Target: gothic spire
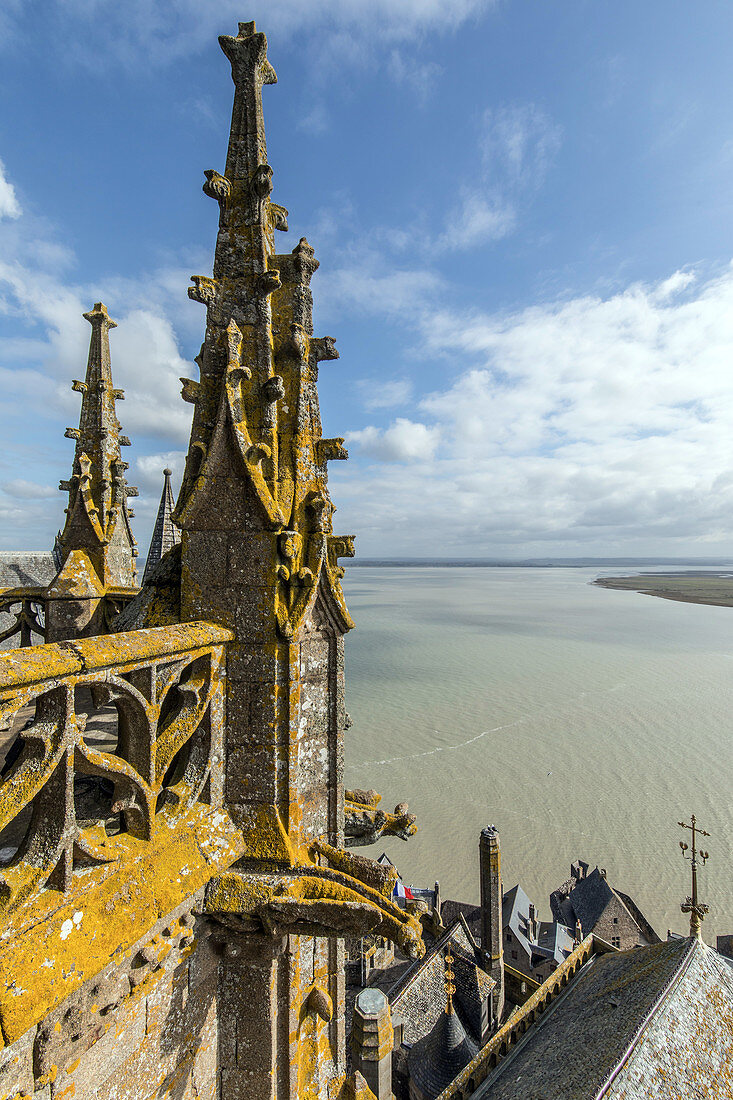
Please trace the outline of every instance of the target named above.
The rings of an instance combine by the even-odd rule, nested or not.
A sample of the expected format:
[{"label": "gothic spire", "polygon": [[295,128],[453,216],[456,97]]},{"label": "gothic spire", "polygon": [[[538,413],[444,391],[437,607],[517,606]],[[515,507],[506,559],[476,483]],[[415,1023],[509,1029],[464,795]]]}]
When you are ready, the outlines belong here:
[{"label": "gothic spire", "polygon": [[248,528],[280,533],[278,576],[277,620],[280,637],[292,637],[322,578],[345,630],[352,626],[341,593],[338,557],[353,555],[352,539],[332,535],[332,505],[327,488],[327,461],[347,458],[342,439],[323,439],[317,394],[318,362],[339,357],[332,339],[313,337],[310,279],[319,266],[312,248],[303,237],[291,254],[275,255],[274,231],[287,229],[287,210],[271,201],[273,172],[267,161],[261,88],[277,79],[267,59],[267,40],[251,23],[240,23],[237,36],[221,36],[219,42],[231,65],[235,93],[225,175],[207,169],[203,191],[219,204],[219,225],[212,278],[193,275],[189,296],[207,307],[206,337],[197,360],[201,381],[184,379],[183,398],[195,406],[189,450],[175,517],[183,531],[211,530],[211,511],[252,515]]},{"label": "gothic spire", "polygon": [[65,435],[76,441],[71,479],[60,482],[59,488],[69,493],[66,523],[57,543],[63,567],[71,551],[84,551],[88,556],[104,587],[132,587],[135,583],[137,549],[130,525],[131,513],[126,498],[137,495],[137,489],[127,485],[124,473],[129,465],[121,459],[120,446],[130,446],[130,440],[119,432],[121,427],[116,414],[115,402],[124,398],[124,392],[113,387],[108,332],[116,326],[102,302],[83,315],[92,327],[85,381],[74,380],[71,387],[82,395],[79,428],[67,428]]},{"label": "gothic spire", "polygon": [[156,520],[146,561],[143,579],[144,584],[154,566],[159,562],[163,555],[179,543],[181,539],[180,532],[172,517],[174,505],[171,483],[172,471],[166,467],[163,471],[164,477],[164,483]]}]

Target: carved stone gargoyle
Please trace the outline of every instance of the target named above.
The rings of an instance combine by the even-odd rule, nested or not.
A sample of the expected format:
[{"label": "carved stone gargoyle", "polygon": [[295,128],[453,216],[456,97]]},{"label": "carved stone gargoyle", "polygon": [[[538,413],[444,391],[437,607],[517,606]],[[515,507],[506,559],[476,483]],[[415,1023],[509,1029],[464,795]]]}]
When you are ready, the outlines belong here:
[{"label": "carved stone gargoyle", "polygon": [[369,932],[392,940],[408,957],[421,958],[425,951],[420,921],[391,900],[396,877],[395,869],[316,840],[310,847],[306,861],[301,854],[294,866],[265,872],[230,869],[208,884],[204,908],[208,915],[242,931],[267,932],[275,938],[286,934],[328,936],[361,936]]},{"label": "carved stone gargoyle", "polygon": [[384,836],[393,836],[406,841],[417,832],[416,815],[409,813],[407,803],[399,803],[395,808],[393,814],[377,807],[382,797],[374,790],[346,790],[345,795],[345,842],[348,847],[368,845],[373,843]]}]

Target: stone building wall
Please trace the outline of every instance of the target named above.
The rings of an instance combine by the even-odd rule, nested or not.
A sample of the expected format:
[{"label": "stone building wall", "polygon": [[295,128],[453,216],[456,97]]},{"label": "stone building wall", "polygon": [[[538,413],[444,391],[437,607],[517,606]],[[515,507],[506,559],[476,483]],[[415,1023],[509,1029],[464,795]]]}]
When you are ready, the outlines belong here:
[{"label": "stone building wall", "polygon": [[36,1100],[168,1100],[212,1100],[219,1095],[219,1015],[217,991],[220,967],[226,950],[224,937],[212,922],[192,914],[189,902],[161,921],[136,944],[48,1014],[42,1022],[0,1053],[0,1099],[32,1097]]},{"label": "stone building wall", "polygon": [[629,949],[646,943],[636,923],[623,904],[615,895],[609,902],[592,929],[594,935],[623,950]]}]

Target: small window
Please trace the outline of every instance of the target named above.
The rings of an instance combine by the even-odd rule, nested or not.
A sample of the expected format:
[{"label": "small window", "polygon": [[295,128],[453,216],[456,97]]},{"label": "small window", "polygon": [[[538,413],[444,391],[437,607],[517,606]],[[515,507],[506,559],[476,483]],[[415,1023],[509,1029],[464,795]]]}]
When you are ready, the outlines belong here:
[{"label": "small window", "polygon": [[620,937],[618,936],[613,936],[611,939],[612,946],[616,947],[620,947]]},{"label": "small window", "polygon": [[518,952],[513,950],[511,953],[512,958],[516,960],[518,957]]},{"label": "small window", "polygon": [[613,917],[613,924],[618,924],[618,917]]}]

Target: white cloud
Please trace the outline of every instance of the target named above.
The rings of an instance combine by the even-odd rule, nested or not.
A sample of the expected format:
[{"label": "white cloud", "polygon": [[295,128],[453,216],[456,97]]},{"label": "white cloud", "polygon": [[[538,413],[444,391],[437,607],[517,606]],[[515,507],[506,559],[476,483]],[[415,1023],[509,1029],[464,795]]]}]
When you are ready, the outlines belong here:
[{"label": "white cloud", "polygon": [[550,161],[560,147],[561,129],[533,102],[486,109],[483,120],[483,133],[480,141],[483,161],[487,177],[503,184],[527,188],[538,187],[544,180]]},{"label": "white cloud", "polygon": [[0,159],[0,219],[5,218],[18,218],[21,214],[21,209],[16,196],[15,190],[13,186],[6,177],[4,163]]},{"label": "white cloud", "polygon": [[395,47],[389,55],[388,70],[395,83],[409,87],[420,103],[425,104],[433,92],[437,80],[443,71],[441,67],[434,62],[420,62],[411,54]]},{"label": "white cloud", "polygon": [[360,389],[364,396],[363,401],[364,408],[369,411],[390,408],[406,404],[410,400],[413,390],[412,383],[408,380],[399,380],[387,381],[373,378],[361,380],[358,384]]},{"label": "white cloud", "polygon": [[[115,0],[65,0],[54,5],[54,29],[70,36],[69,50],[75,63],[97,68],[103,55],[106,63],[115,56],[128,66],[159,65],[198,51],[222,33],[235,34],[243,12],[240,0],[218,0],[218,4],[203,4],[198,0],[129,0],[122,6]],[[396,5],[393,0],[308,0],[250,0],[245,13],[270,35],[312,42],[314,48],[308,51],[319,66],[341,56],[350,62],[355,54],[371,50],[379,43],[403,43],[427,32],[448,32],[492,8],[497,0],[402,0]],[[23,6],[15,3],[7,18],[8,26],[19,25],[24,16]],[[84,46],[74,45],[73,31],[84,27]],[[93,41],[101,41],[101,50],[89,49],[90,34]]]},{"label": "white cloud", "polygon": [[338,496],[342,524],[363,532],[362,553],[410,553],[418,543],[426,553],[513,554],[580,552],[689,553],[721,552],[733,545],[733,399],[729,368],[733,355],[733,266],[704,281],[680,271],[654,284],[636,284],[605,298],[590,295],[536,306],[506,315],[461,314],[426,306],[416,318],[425,356],[470,364],[451,384],[424,397],[418,406],[428,446],[395,476],[388,429],[368,428],[351,436],[376,463],[355,480],[338,471]]},{"label": "white cloud", "polygon": [[13,479],[13,480],[1,482],[0,487],[7,495],[13,498],[22,500],[33,499],[41,499],[50,497],[55,498],[57,491],[57,486],[45,486],[23,479]]},{"label": "white cloud", "polygon": [[654,291],[655,297],[657,301],[662,302],[672,298],[688,288],[694,282],[696,277],[694,272],[681,270],[674,273],[669,277],[658,284]]},{"label": "white cloud", "polygon": [[174,439],[182,443],[187,441],[190,432],[191,406],[183,403],[180,395],[181,385],[179,379],[194,370],[179,354],[176,338],[169,320],[149,310],[135,309],[127,313],[114,334],[114,354],[115,376],[126,390],[126,402],[118,410],[127,430],[152,436]]},{"label": "white cloud", "polygon": [[432,459],[439,441],[439,430],[404,418],[397,418],[387,429],[381,429],[371,426],[361,430],[349,432],[347,436],[347,443],[357,445],[364,454],[387,463],[427,461]]},{"label": "white cloud", "polygon": [[551,160],[560,146],[561,131],[539,107],[530,103],[510,105],[486,110],[482,119],[477,143],[481,153],[481,166],[476,171],[474,182],[463,187],[457,207],[448,215],[445,230],[438,240],[438,246],[447,249],[465,249],[506,237],[517,227],[519,209],[543,183]]},{"label": "white cloud", "polygon": [[[118,325],[110,336],[113,375],[117,386],[126,390],[126,403],[119,406],[119,415],[126,433],[139,433],[185,441],[190,429],[191,409],[181,401],[179,377],[196,369],[180,357],[173,327],[163,308],[167,295],[168,270],[164,270],[156,293],[152,290],[153,276],[137,284],[125,279],[102,288],[78,286],[61,281],[53,263],[39,266],[37,257],[46,255],[31,240],[29,246],[0,264],[0,299],[6,312],[21,319],[24,324],[43,329],[44,336],[17,337],[0,345],[0,375],[5,361],[10,375],[14,361],[25,360],[29,365],[11,385],[15,390],[37,386],[39,377],[46,382],[47,405],[74,418],[78,410],[78,396],[70,393],[70,378],[84,376],[90,329],[82,315],[97,300],[104,300]],[[140,308],[138,301],[148,300],[149,308]],[[179,289],[188,280],[181,275]]]},{"label": "white cloud", "polygon": [[[184,295],[190,272],[198,267],[200,258],[186,257],[185,267],[172,262],[139,279],[115,277],[92,285],[73,282],[75,259],[67,248],[59,248],[47,223],[25,215],[21,234],[13,221],[0,222],[0,308],[8,334],[0,342],[0,384],[2,388],[3,480],[0,484],[0,516],[5,524],[0,539],[5,546],[49,544],[62,519],[60,499],[44,480],[68,476],[74,446],[63,441],[64,426],[77,426],[80,396],[70,390],[71,378],[84,378],[91,329],[81,315],[97,301],[104,301],[118,325],[109,335],[115,385],[125,390],[126,400],[117,407],[124,433],[130,436],[133,445],[124,455],[132,464],[131,482],[142,471],[135,531],[144,545],[159,501],[162,465],[180,466],[180,452],[147,456],[152,464],[149,478],[144,461],[146,447],[159,449],[166,439],[180,447],[188,441],[192,409],[180,399],[180,376],[198,377],[196,366],[184,360],[179,351],[179,337],[202,331],[203,310]],[[34,408],[34,429],[29,432],[26,424],[29,406]],[[27,478],[15,478],[16,472],[27,470]]]},{"label": "white cloud", "polygon": [[481,193],[464,190],[463,197],[459,206],[449,217],[446,229],[439,242],[442,247],[462,250],[488,241],[501,239],[513,231],[516,224],[516,213],[512,205],[504,204],[501,198],[488,199]]},{"label": "white cloud", "polygon": [[329,126],[329,119],[327,107],[324,102],[320,100],[316,100],[311,109],[306,113],[299,117],[297,123],[298,127],[306,132],[315,136],[319,136],[327,131]]},{"label": "white cloud", "polygon": [[397,268],[393,265],[386,266],[382,257],[369,253],[366,247],[359,251],[358,259],[351,263],[320,272],[318,278],[318,301],[319,313],[327,313],[347,305],[367,313],[404,320],[406,312],[415,309],[416,303],[431,301],[444,284],[442,277],[424,267],[419,269]]},{"label": "white cloud", "polygon": [[170,468],[172,472],[172,487],[175,501],[182,478],[185,461],[185,451],[173,450],[138,456],[133,462],[127,479],[138,486],[140,494],[135,506],[135,533],[139,543],[141,555],[145,555],[149,545],[163,487],[163,468]]},{"label": "white cloud", "polygon": [[141,491],[156,496],[156,504],[160,497],[163,485],[163,468],[169,468],[172,472],[172,484],[175,490],[182,478],[186,455],[186,451],[166,451],[138,457],[134,464],[134,474]]}]

